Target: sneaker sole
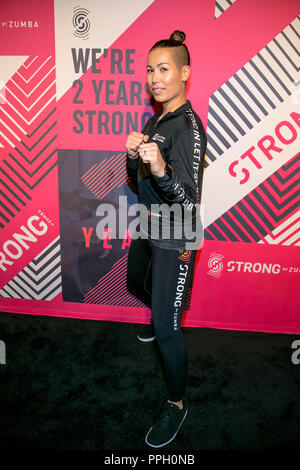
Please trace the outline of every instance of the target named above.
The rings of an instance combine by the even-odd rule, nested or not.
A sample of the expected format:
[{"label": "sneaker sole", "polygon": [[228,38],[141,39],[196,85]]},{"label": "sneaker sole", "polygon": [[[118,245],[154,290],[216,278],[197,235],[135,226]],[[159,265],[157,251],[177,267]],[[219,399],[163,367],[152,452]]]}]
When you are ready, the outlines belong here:
[{"label": "sneaker sole", "polygon": [[156,338],[156,336],[154,336],[150,338],[144,338],[137,336],[138,339],[142,342],[151,342],[155,340]]},{"label": "sneaker sole", "polygon": [[176,432],[169,441],[168,441],[164,443],[159,445],[155,445],[151,444],[147,441],[147,439],[153,427],[152,426],[146,436],[145,441],[150,447],[156,448],[160,448],[167,445],[172,442],[175,438],[178,432],[186,417],[188,411],[187,409],[178,428]]}]

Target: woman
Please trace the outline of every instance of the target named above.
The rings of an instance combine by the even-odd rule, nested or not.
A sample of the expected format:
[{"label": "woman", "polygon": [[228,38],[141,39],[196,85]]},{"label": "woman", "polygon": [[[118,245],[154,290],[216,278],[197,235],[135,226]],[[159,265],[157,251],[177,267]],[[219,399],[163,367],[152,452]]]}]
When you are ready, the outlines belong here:
[{"label": "woman", "polygon": [[166,40],[162,40],[154,44],[148,55],[147,68],[147,82],[155,101],[162,104],[162,109],[149,120],[141,133],[133,132],[128,136],[126,143],[128,176],[136,188],[141,209],[139,229],[132,237],[128,260],[127,275],[128,285],[137,291],[151,304],[153,325],[162,357],[166,381],[168,397],[162,415],[146,435],[146,443],[152,447],[162,447],[174,439],[187,414],[187,409],[184,399],[184,394],[186,379],[186,352],[184,339],[181,329],[181,320],[189,287],[191,288],[196,255],[203,233],[199,211],[200,181],[202,177],[203,161],[206,149],[206,136],[201,120],[193,110],[190,102],[186,100],[186,84],[190,74],[190,55],[184,42],[185,36],[184,32],[176,31]]}]

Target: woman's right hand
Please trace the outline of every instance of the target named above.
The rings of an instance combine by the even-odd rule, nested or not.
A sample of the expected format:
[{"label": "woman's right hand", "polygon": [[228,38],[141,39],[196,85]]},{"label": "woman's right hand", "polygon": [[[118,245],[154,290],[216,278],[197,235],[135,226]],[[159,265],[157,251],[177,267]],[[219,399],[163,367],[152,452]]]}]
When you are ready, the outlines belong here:
[{"label": "woman's right hand", "polygon": [[128,154],[130,158],[136,158],[138,155],[138,151],[141,144],[147,142],[149,138],[149,136],[141,133],[136,132],[132,132],[127,138],[127,140],[125,146]]}]

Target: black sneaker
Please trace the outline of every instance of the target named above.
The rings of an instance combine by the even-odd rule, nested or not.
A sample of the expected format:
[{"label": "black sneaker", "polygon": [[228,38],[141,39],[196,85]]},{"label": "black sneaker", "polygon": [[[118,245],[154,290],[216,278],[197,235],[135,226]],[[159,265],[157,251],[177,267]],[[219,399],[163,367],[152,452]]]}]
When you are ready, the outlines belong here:
[{"label": "black sneaker", "polygon": [[155,448],[159,448],[164,446],[168,444],[173,441],[177,434],[187,414],[187,409],[184,404],[183,410],[180,409],[174,404],[167,402],[165,408],[157,422],[151,428],[146,436],[145,440],[148,445]]},{"label": "black sneaker", "polygon": [[155,335],[152,323],[148,324],[144,324],[140,332],[137,336],[138,339],[143,342],[150,342],[155,340],[156,339],[156,335]]}]

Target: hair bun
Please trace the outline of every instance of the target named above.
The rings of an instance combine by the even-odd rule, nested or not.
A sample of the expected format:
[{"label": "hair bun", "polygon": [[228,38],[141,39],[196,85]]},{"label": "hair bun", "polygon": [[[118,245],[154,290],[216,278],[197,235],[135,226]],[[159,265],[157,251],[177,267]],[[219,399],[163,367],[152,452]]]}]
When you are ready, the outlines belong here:
[{"label": "hair bun", "polygon": [[170,39],[174,40],[180,43],[183,43],[186,37],[185,33],[181,31],[177,30],[176,30],[171,34]]}]

